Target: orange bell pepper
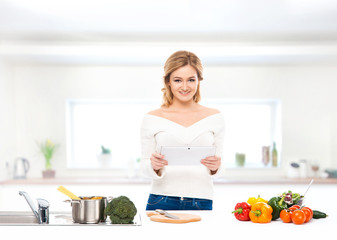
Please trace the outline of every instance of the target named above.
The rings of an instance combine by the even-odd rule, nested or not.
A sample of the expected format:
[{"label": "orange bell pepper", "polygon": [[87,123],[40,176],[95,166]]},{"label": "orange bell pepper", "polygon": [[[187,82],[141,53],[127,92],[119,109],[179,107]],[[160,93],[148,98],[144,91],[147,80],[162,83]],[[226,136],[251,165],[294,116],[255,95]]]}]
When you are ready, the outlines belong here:
[{"label": "orange bell pepper", "polygon": [[253,204],[250,211],[249,216],[252,222],[257,223],[267,223],[271,222],[273,209],[271,206],[266,203],[262,202],[258,202],[254,204]]}]

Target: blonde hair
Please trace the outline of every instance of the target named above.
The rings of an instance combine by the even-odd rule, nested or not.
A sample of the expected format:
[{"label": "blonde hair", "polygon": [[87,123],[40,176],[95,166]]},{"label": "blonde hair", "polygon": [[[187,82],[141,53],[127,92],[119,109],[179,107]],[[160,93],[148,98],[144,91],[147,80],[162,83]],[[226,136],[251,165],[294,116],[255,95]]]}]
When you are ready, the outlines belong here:
[{"label": "blonde hair", "polygon": [[[203,80],[203,68],[202,64],[200,60],[194,53],[186,51],[178,51],[174,53],[167,59],[167,60],[164,66],[164,74],[163,78],[164,82],[164,88],[161,89],[163,93],[163,101],[162,106],[166,106],[167,107],[171,105],[173,101],[173,94],[170,88],[169,83],[171,73],[184,66],[189,65],[193,67],[196,70],[198,78],[199,81]],[[193,97],[193,99],[196,103],[200,101],[201,98],[200,93],[200,84],[198,84],[197,91]]]}]

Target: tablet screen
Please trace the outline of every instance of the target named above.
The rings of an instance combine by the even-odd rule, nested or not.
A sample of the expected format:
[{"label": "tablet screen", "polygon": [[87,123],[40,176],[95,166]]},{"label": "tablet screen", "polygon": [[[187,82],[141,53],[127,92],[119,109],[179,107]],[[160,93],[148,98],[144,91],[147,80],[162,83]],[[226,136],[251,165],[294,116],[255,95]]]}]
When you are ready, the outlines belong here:
[{"label": "tablet screen", "polygon": [[212,146],[162,146],[161,149],[161,154],[164,155],[164,159],[168,161],[168,165],[196,165],[201,164],[200,161],[205,158],[210,156],[214,156],[216,151],[216,147]]}]

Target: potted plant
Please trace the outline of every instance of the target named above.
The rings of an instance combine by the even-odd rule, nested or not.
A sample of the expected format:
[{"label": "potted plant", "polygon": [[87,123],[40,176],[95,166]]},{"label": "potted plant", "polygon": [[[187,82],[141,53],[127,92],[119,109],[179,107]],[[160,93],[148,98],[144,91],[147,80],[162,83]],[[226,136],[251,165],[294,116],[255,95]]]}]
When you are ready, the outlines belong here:
[{"label": "potted plant", "polygon": [[43,142],[39,144],[38,143],[41,152],[43,155],[45,159],[45,170],[43,170],[42,175],[43,173],[43,178],[54,178],[55,176],[55,170],[52,169],[52,167],[51,160],[55,151],[58,147],[59,146],[58,144],[54,144],[51,140],[47,140]]},{"label": "potted plant", "polygon": [[102,144],[101,146],[101,153],[99,154],[97,154],[97,158],[99,162],[99,165],[102,167],[110,167],[112,159],[111,151],[110,149],[105,147]]}]

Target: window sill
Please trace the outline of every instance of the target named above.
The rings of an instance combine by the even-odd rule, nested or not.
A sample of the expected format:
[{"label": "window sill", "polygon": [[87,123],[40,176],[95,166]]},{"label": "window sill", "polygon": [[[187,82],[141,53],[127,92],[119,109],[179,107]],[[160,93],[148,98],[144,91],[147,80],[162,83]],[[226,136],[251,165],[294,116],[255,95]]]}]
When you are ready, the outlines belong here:
[{"label": "window sill", "polygon": [[[86,185],[90,184],[93,185],[97,184],[101,185],[104,184],[108,185],[123,184],[128,184],[132,185],[137,184],[150,184],[152,179],[144,178],[55,178],[51,179],[35,178],[27,178],[29,179],[5,180],[0,181],[0,185],[23,185],[27,184],[36,185]],[[214,179],[214,184],[308,184],[312,178],[279,178],[277,177],[271,178],[220,178]],[[315,178],[314,181],[315,184],[337,184],[337,178]]]}]

